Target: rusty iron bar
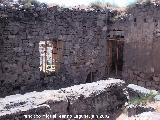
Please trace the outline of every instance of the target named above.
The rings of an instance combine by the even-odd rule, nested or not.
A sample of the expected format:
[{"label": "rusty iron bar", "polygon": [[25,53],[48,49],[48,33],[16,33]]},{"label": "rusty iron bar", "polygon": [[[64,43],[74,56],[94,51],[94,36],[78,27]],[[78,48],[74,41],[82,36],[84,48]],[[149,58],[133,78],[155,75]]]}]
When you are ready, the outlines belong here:
[{"label": "rusty iron bar", "polygon": [[46,69],[47,65],[47,41],[45,41],[45,78],[47,75],[46,76],[46,71],[47,67]]},{"label": "rusty iron bar", "polygon": [[110,75],[110,72],[112,64],[112,43],[114,42],[108,41],[108,75]]},{"label": "rusty iron bar", "polygon": [[57,68],[56,67],[57,67],[56,64],[57,57],[56,59],[57,51],[57,44],[54,40],[53,45],[53,57],[54,61],[53,64],[55,65],[55,72]]}]

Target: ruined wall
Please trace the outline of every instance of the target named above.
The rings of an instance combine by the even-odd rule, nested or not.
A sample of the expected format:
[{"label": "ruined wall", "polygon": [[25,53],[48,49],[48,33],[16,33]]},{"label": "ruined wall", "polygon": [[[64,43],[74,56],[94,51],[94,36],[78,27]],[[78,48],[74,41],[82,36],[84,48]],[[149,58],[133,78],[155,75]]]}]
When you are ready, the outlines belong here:
[{"label": "ruined wall", "polygon": [[[49,85],[53,88],[58,88],[67,86],[73,84],[86,83],[87,76],[90,72],[94,73],[93,82],[103,77],[105,73],[106,55],[106,37],[107,25],[106,20],[108,16],[108,12],[79,10],[59,9],[57,7],[49,8],[36,8],[32,7],[27,9],[13,7],[8,7],[0,6],[1,24],[1,28],[0,32],[1,36],[0,41],[3,44],[0,44],[0,90],[1,96],[5,96],[6,94],[23,93],[26,91],[31,91],[36,89],[40,89]],[[39,67],[40,63],[39,42],[42,41],[54,41],[59,40],[63,41],[63,47],[62,58],[60,62],[60,69],[58,73],[54,76],[48,78],[44,78],[42,73],[41,77]]]},{"label": "ruined wall", "polygon": [[[72,118],[86,120],[93,119],[97,119],[114,120],[119,116],[123,109],[124,105],[127,100],[126,87],[124,81],[122,81],[118,79],[110,79],[108,80],[103,80],[96,82],[78,85],[58,90],[49,90],[41,92],[33,92],[22,95],[16,95],[8,96],[0,100],[1,105],[0,110],[0,120],[13,120],[17,119],[19,120],[23,120],[26,118],[27,120],[31,120],[35,119],[44,120],[56,118],[57,120],[61,120],[62,114],[64,119],[74,119]],[[78,117],[75,116],[77,115]]]},{"label": "ruined wall", "polygon": [[[107,40],[111,39],[124,41],[123,56],[123,78],[129,83],[133,83],[152,88],[159,89],[160,74],[159,67],[159,35],[160,23],[158,14],[160,7],[157,5],[152,4],[150,5],[137,5],[127,10],[127,12],[121,16],[114,15],[114,12],[110,10],[102,11],[71,10],[66,8],[62,9],[56,7],[46,8],[33,7],[26,9],[21,8],[0,6],[0,28],[0,70],[0,93],[2,93],[0,96],[4,96],[8,94],[23,93],[27,91],[47,89],[56,89],[76,84],[97,81],[106,75],[108,67],[109,60],[107,48]],[[40,64],[39,41],[56,41],[62,41],[63,45],[61,50],[62,58],[59,60],[60,68],[56,74],[48,77],[44,77],[44,73],[40,72],[39,66]],[[115,36],[121,37],[119,39]]]},{"label": "ruined wall", "polygon": [[124,49],[124,53],[123,63],[124,61],[123,68],[123,77],[128,83],[132,83],[147,87],[154,89],[159,89],[160,81],[160,68],[159,64],[160,58],[160,52],[159,50],[160,46],[159,37],[160,21],[160,17],[158,13],[159,13],[160,9],[159,5],[154,4],[138,5],[137,3],[137,5],[129,9],[128,10],[125,17],[123,18],[125,22],[121,22],[119,21],[114,25],[120,24],[122,25],[116,27],[124,26],[127,28],[121,28],[124,30],[126,34],[124,40],[125,40]]}]

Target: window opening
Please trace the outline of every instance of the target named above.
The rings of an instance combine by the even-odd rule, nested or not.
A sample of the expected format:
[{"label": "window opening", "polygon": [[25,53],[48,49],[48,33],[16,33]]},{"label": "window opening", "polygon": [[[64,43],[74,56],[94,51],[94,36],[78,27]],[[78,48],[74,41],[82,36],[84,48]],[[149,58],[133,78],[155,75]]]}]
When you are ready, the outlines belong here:
[{"label": "window opening", "polygon": [[59,71],[60,67],[60,65],[62,57],[62,43],[64,42],[60,41],[56,40],[58,41],[40,41],[39,45],[40,59],[40,68],[39,66],[41,72],[45,73],[45,76],[55,72]]}]

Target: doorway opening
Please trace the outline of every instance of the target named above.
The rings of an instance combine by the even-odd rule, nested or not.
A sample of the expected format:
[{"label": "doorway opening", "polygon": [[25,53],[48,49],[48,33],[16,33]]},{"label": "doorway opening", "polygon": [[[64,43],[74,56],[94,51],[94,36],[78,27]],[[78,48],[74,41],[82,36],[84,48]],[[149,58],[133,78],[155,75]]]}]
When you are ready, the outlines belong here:
[{"label": "doorway opening", "polygon": [[107,59],[108,57],[107,62],[107,73],[109,77],[121,77],[121,75],[123,67],[123,53],[124,41],[122,40],[111,39],[107,41]]},{"label": "doorway opening", "polygon": [[95,73],[91,72],[87,75],[86,83],[90,83],[94,81],[94,74]]}]

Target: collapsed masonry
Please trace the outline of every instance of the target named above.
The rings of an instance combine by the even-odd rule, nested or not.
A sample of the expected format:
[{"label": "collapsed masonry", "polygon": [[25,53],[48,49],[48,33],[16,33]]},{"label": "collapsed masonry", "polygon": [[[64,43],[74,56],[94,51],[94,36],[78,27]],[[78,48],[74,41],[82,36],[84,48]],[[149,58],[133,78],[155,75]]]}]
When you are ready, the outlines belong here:
[{"label": "collapsed masonry", "polygon": [[58,9],[57,7],[45,8],[32,7],[27,9],[17,8],[16,7],[0,6],[0,16],[1,14],[0,23],[1,28],[0,31],[0,82],[0,96],[5,96],[10,94],[23,93],[29,91],[47,89],[57,89],[76,84],[93,82],[101,79],[105,77],[116,77],[125,79],[129,83],[133,83],[155,89],[159,89],[160,79],[160,68],[159,63],[160,59],[159,44],[160,17],[158,13],[160,10],[160,5],[151,3],[145,5],[141,4],[126,10],[126,13],[119,19],[115,10],[111,10],[99,11],[95,10],[91,11],[83,10]]},{"label": "collapsed masonry", "polygon": [[[124,105],[127,100],[127,98],[125,82],[117,79],[111,79],[107,80],[103,80],[96,82],[78,85],[58,90],[48,90],[41,92],[33,92],[22,95],[14,95],[8,96],[0,100],[0,120],[16,120],[14,119],[22,120],[26,119],[31,120],[39,119],[40,120],[49,119],[49,118],[58,120],[62,118],[67,119],[78,118],[83,120],[88,118],[98,119],[102,118],[107,120],[115,120],[119,115]],[[76,115],[84,115],[77,118]],[[69,116],[64,116],[64,115],[68,115]]]}]

